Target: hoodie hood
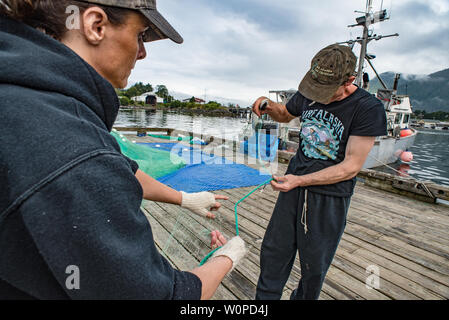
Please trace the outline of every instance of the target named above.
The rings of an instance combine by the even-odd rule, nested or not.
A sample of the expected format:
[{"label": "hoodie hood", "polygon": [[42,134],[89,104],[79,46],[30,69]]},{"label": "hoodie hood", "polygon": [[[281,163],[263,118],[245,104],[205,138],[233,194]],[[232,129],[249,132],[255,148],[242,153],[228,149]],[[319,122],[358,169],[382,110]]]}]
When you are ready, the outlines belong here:
[{"label": "hoodie hood", "polygon": [[114,89],[110,83],[100,75],[86,62],[72,50],[60,42],[25,24],[0,15],[0,83],[11,84],[44,91],[55,92],[75,98],[86,105],[100,117],[110,132],[116,119],[119,107],[119,101]]}]

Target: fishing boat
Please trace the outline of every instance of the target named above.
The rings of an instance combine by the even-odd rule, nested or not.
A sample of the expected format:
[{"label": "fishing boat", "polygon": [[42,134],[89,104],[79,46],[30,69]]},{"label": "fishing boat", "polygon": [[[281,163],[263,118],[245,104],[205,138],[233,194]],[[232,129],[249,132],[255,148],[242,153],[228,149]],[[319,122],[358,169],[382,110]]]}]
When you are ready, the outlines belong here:
[{"label": "fishing boat", "polygon": [[[399,160],[404,161],[410,159],[408,150],[413,144],[417,134],[417,130],[413,129],[410,124],[410,119],[413,112],[409,96],[398,94],[398,83],[400,78],[400,74],[396,74],[394,84],[392,88],[388,88],[374,67],[373,62],[375,55],[367,53],[368,44],[373,40],[377,41],[386,38],[399,36],[398,33],[385,36],[374,34],[371,26],[377,23],[390,19],[387,10],[382,8],[378,11],[373,11],[372,0],[367,0],[366,11],[355,11],[364,14],[356,19],[356,23],[347,27],[363,27],[363,36],[356,39],[337,43],[349,45],[353,50],[355,44],[360,44],[361,47],[355,84],[360,87],[369,90],[369,77],[365,69],[368,64],[373,70],[382,86],[375,94],[384,104],[385,109],[387,116],[387,123],[388,135],[377,137],[375,143],[363,167],[367,169],[393,163]],[[279,136],[280,140],[279,147],[283,156],[293,155],[297,151],[299,139],[301,123],[296,119],[289,123],[279,125]],[[297,92],[294,90],[274,90],[269,92],[272,100],[285,104]],[[271,119],[267,118],[264,122],[269,123]]]}]

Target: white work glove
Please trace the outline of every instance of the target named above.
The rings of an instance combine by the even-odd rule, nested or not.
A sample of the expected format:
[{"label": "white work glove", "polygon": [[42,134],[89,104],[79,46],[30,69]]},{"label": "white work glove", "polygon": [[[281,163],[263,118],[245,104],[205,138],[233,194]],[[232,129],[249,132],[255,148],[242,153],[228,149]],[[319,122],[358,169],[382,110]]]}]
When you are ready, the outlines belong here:
[{"label": "white work glove", "polygon": [[214,194],[209,192],[191,193],[186,193],[181,191],[182,195],[182,200],[181,207],[188,209],[201,217],[205,217],[214,218],[215,216],[208,211],[213,207],[214,207],[216,202]]},{"label": "white work glove", "polygon": [[224,246],[215,251],[211,258],[221,256],[225,256],[231,259],[233,263],[232,269],[230,271],[231,273],[240,261],[246,254],[248,250],[247,249],[243,240],[238,236],[231,238]]}]

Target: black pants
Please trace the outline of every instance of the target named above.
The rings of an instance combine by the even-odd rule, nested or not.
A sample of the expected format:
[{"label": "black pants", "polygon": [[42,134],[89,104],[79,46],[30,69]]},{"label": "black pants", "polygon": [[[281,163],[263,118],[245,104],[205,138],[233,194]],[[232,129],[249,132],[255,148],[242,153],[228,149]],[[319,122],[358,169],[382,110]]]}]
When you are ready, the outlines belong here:
[{"label": "black pants", "polygon": [[[273,214],[265,234],[261,249],[260,263],[261,271],[257,287],[256,299],[273,300],[281,298],[284,286],[288,279],[296,256],[296,252],[299,251],[301,270],[301,278],[297,289],[292,292],[291,299],[318,299],[327,271],[331,264],[346,224],[346,217],[350,204],[350,197],[337,197],[310,192],[303,188],[296,188],[286,193],[280,192]],[[307,198],[307,206],[303,205]]]}]

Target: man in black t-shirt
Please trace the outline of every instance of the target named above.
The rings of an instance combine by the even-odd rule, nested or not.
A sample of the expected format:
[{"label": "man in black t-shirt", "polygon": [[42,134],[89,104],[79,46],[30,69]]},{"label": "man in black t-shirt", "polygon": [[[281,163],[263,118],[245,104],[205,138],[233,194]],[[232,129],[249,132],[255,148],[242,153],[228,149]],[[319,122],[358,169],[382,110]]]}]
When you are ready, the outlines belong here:
[{"label": "man in black t-shirt", "polygon": [[[299,147],[295,156],[290,162],[285,176],[275,177],[271,184],[274,190],[280,191],[276,205],[262,244],[260,261],[261,271],[257,287],[256,299],[280,299],[283,289],[288,278],[298,249],[301,266],[301,278],[297,289],[292,292],[291,299],[318,299],[326,274],[334,256],[346,224],[346,217],[355,184],[355,177],[361,169],[374,143],[376,136],[387,135],[385,110],[381,102],[369,93],[353,84],[357,59],[349,46],[332,45],[323,49],[313,58],[310,70],[300,83],[298,91],[285,106],[261,97],[253,104],[253,111],[259,116],[265,113],[269,114],[275,121],[287,123],[300,116],[301,126]],[[266,108],[260,111],[260,106],[266,104]]]}]

